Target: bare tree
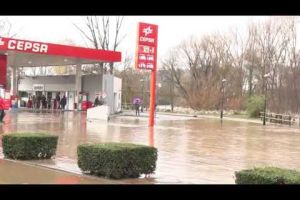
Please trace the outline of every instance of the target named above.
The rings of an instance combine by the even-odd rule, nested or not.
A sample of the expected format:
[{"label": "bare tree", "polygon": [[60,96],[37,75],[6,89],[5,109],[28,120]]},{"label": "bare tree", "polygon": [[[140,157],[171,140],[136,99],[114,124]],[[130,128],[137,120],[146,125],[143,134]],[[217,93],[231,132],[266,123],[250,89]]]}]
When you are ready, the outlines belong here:
[{"label": "bare tree", "polygon": [[[249,25],[247,35],[243,36],[236,30],[232,31],[227,34],[216,33],[205,35],[198,39],[191,38],[182,42],[179,46],[175,47],[163,61],[164,69],[169,71],[174,80],[175,85],[179,90],[181,95],[186,101],[189,106],[194,109],[213,109],[218,108],[220,97],[221,80],[224,78],[228,79],[226,86],[226,99],[225,103],[229,108],[236,109],[243,109],[245,105],[246,94],[264,94],[264,74],[271,72],[271,78],[268,82],[268,87],[270,98],[269,108],[278,111],[283,107],[278,105],[292,100],[283,100],[283,91],[290,87],[295,92],[290,94],[298,103],[298,63],[299,57],[295,50],[296,44],[294,23],[293,18],[287,17],[280,17],[268,20],[262,23],[253,23]],[[291,72],[287,72],[287,66],[293,66]],[[286,78],[292,76],[292,81],[287,81]],[[298,104],[294,103],[296,111]],[[287,62],[289,60],[291,64]]]},{"label": "bare tree", "polygon": [[129,105],[132,103],[132,99],[137,96],[143,98],[144,105],[148,105],[150,99],[146,97],[149,96],[149,88],[150,86],[148,78],[146,78],[150,76],[150,73],[146,71],[141,71],[134,69],[132,61],[133,60],[132,56],[128,55],[125,54],[124,60],[121,65],[122,66],[119,66],[120,70],[119,71],[116,67],[115,71],[115,75],[121,77],[122,79],[122,100],[123,104]]},{"label": "bare tree", "polygon": [[7,19],[0,19],[0,36],[8,37],[12,38],[14,37],[19,33],[14,31],[13,32],[12,27],[13,27],[11,22]]},{"label": "bare tree", "polygon": [[[18,33],[17,31],[13,30],[13,26],[11,22],[7,18],[3,18],[1,19],[0,20],[0,37],[7,37],[14,38]],[[11,70],[7,70],[6,78],[7,76],[7,83],[6,85],[8,89],[9,88],[11,87],[11,79],[10,79],[12,74]],[[23,68],[21,68],[17,71],[19,71],[18,80],[20,77],[20,75],[24,74]]]},{"label": "bare tree", "polygon": [[222,50],[226,50],[226,48],[219,48],[227,45],[222,38],[217,35],[209,36],[207,35],[198,40],[194,38],[184,41],[170,53],[170,55],[163,62],[165,69],[169,70],[176,86],[182,94],[189,106],[194,109],[210,109],[218,106],[218,88],[220,88],[219,79],[221,81],[222,71],[227,72],[220,66],[222,65],[226,67],[226,56],[227,52]]},{"label": "bare tree", "polygon": [[[74,25],[84,37],[90,45],[97,49],[111,50],[116,51],[119,46],[123,39],[124,39],[125,35],[121,36],[120,34],[123,22],[124,17],[114,17],[101,16],[103,17],[95,16],[85,16],[84,19],[84,27],[80,27],[79,25],[75,24]],[[103,74],[105,66],[104,63],[99,63],[100,73]],[[114,64],[109,62],[109,73],[113,74]]]}]

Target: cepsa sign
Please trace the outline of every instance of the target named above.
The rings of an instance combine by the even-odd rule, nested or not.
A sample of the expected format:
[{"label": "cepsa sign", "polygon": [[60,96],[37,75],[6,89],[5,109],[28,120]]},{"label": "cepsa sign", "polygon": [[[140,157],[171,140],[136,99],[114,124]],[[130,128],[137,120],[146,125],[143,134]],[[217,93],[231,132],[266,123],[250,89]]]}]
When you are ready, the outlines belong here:
[{"label": "cepsa sign", "polygon": [[10,51],[14,52],[14,51],[30,53],[35,54],[41,54],[57,56],[74,57],[78,57],[83,59],[83,58],[96,61],[107,62],[117,62],[121,61],[121,52],[112,51],[95,49],[81,47],[65,45],[48,43],[23,40],[10,38],[0,37],[0,51],[8,52]]},{"label": "cepsa sign", "polygon": [[0,49],[11,50],[15,50],[27,52],[32,53],[47,53],[48,51],[48,45],[43,43],[27,41],[12,39],[4,38],[0,38]]},{"label": "cepsa sign", "polygon": [[135,69],[145,69],[156,70],[156,66],[157,48],[157,44],[158,26],[156,25],[144,23],[139,23],[138,26],[137,46],[136,48]]}]

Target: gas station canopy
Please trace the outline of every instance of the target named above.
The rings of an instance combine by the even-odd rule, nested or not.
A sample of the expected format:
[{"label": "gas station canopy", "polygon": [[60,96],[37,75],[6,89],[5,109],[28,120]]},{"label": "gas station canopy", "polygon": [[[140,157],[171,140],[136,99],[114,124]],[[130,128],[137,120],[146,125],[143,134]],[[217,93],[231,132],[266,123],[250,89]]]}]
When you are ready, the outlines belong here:
[{"label": "gas station canopy", "polygon": [[39,42],[9,38],[0,37],[0,55],[7,55],[7,62],[8,66],[17,67],[29,67],[52,66],[70,65],[83,64],[92,64],[102,62],[121,62],[121,52],[102,50],[80,47],[48,43]]}]

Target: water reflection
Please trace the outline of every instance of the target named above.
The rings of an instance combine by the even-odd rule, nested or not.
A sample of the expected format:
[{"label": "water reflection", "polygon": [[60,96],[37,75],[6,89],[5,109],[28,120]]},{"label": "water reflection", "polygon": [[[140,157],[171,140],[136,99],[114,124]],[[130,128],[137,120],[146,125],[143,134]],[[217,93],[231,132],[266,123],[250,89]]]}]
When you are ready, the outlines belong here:
[{"label": "water reflection", "polygon": [[155,146],[154,141],[154,127],[150,127],[148,128],[149,132],[149,146],[155,147],[153,146]]}]

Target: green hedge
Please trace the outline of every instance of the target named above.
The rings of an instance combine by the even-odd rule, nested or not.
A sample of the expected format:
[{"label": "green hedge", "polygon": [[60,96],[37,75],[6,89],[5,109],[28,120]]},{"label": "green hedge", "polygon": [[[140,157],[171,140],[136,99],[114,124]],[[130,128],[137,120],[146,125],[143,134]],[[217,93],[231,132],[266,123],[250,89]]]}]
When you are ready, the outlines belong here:
[{"label": "green hedge", "polygon": [[87,144],[79,145],[77,150],[78,158],[78,166],[83,172],[88,173],[99,176],[104,176],[104,177],[117,179],[124,178],[136,178],[143,174],[149,174],[154,172],[156,167],[157,153],[157,148],[141,145],[122,143],[103,143],[101,144]]},{"label": "green hedge", "polygon": [[39,159],[47,159],[52,157],[56,153],[56,149],[58,140],[58,136],[48,135],[40,133],[14,133],[12,134],[4,135],[2,139],[4,157],[12,159],[28,160]]},{"label": "green hedge", "polygon": [[273,167],[267,167],[263,168],[257,168],[239,171],[240,172],[235,172],[235,176],[236,176],[235,182],[238,184],[300,184],[300,172],[293,170],[284,169]]}]

